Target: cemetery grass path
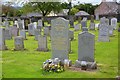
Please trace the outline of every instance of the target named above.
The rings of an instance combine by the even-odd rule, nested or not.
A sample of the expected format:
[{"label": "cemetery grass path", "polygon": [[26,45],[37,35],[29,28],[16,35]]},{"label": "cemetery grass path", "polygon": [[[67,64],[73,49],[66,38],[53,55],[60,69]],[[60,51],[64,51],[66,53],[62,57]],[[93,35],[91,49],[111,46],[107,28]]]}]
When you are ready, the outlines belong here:
[{"label": "cemetery grass path", "polygon": [[[91,72],[85,71],[80,71],[66,70],[65,72],[59,73],[46,73],[41,70],[42,64],[44,61],[50,58],[51,58],[51,51],[47,52],[42,52],[34,51],[37,49],[38,45],[37,46],[37,41],[35,41],[33,36],[27,36],[27,40],[24,41],[25,45],[25,48],[28,50],[22,51],[13,51],[14,47],[14,41],[12,40],[7,40],[6,43],[7,47],[8,45],[9,50],[5,51],[4,50],[2,55],[3,61],[3,66],[2,64],[3,76],[5,78],[113,78],[117,76],[118,66],[118,35],[117,31],[114,32],[115,36],[114,37],[110,37],[111,42],[99,42],[97,41],[98,37],[98,31],[89,31],[92,33],[96,35],[95,40],[95,58],[98,65],[98,69],[95,71],[89,71]],[[73,52],[72,54],[69,54],[70,60],[72,60],[73,64],[75,63],[75,60],[77,60],[78,50],[78,33],[82,32],[80,31],[76,31],[75,33],[74,31],[75,39],[71,44],[72,48],[71,48]],[[51,48],[51,44],[49,40],[48,41],[48,46],[50,50]],[[88,24],[89,26],[89,21]],[[73,30],[72,28],[71,30]]]}]

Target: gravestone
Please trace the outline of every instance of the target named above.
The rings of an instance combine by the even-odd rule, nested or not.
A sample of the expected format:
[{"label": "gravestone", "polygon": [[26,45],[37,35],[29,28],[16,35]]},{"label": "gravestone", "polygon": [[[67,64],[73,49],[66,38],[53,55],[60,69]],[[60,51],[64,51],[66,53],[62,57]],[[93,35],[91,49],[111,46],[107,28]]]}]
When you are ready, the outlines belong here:
[{"label": "gravestone", "polygon": [[69,16],[69,21],[70,27],[72,27],[73,29],[74,25],[74,17],[73,16]]},{"label": "gravestone", "polygon": [[95,15],[96,17],[95,16],[96,20],[99,20],[99,15],[98,14]]},{"label": "gravestone", "polygon": [[113,28],[114,30],[113,26],[109,25],[109,36],[113,36]]},{"label": "gravestone", "polygon": [[83,19],[83,21],[87,21],[87,17],[83,17],[82,21]]},{"label": "gravestone", "polygon": [[76,24],[74,27],[75,32],[76,31],[79,31],[80,29],[80,24]]},{"label": "gravestone", "polygon": [[106,19],[107,18],[104,17],[100,18],[100,24],[106,24]]},{"label": "gravestone", "polygon": [[25,41],[26,39],[26,32],[27,31],[23,30],[18,31],[20,32],[20,36],[22,36]]},{"label": "gravestone", "polygon": [[70,41],[74,40],[74,31],[69,30],[69,37]]},{"label": "gravestone", "polygon": [[22,26],[23,24],[23,29],[25,29],[25,21],[23,20],[21,20]]},{"label": "gravestone", "polygon": [[6,29],[9,29],[9,21],[6,19],[5,18],[4,25]]},{"label": "gravestone", "polygon": [[34,32],[35,36],[35,40],[38,40],[38,35],[42,35],[41,34],[39,29],[35,29]]},{"label": "gravestone", "polygon": [[19,30],[23,30],[23,25],[21,21],[18,21],[18,26]]},{"label": "gravestone", "polygon": [[90,24],[90,30],[95,30],[95,24],[96,23],[92,22]]},{"label": "gravestone", "polygon": [[58,58],[63,61],[64,59],[68,59],[69,57],[68,52],[69,54],[69,44],[70,46],[69,41],[69,21],[64,19],[64,18],[59,17],[59,18],[52,20],[51,23],[52,27],[51,28],[51,40],[52,54],[52,58],[55,59],[53,58]]},{"label": "gravestone", "polygon": [[99,27],[99,30],[98,41],[107,42],[109,42],[110,41],[109,36],[109,26],[105,24],[101,24]]},{"label": "gravestone", "polygon": [[81,27],[84,28],[82,27],[87,27],[87,21],[82,20],[81,23]]},{"label": "gravestone", "polygon": [[83,27],[82,30],[82,32],[87,31],[88,31],[88,28],[87,27]]},{"label": "gravestone", "polygon": [[76,60],[75,66],[78,67],[82,67],[82,63],[83,61],[87,63],[87,66],[86,64],[87,68],[88,68],[92,69],[96,67],[96,65],[94,65],[95,61],[94,56],[95,42],[95,36],[92,34],[87,32],[83,32],[79,34],[78,35],[78,60]]},{"label": "gravestone", "polygon": [[7,50],[7,47],[5,43],[5,29],[4,28],[0,28],[0,50]]},{"label": "gravestone", "polygon": [[12,39],[12,35],[10,29],[5,29],[5,33],[4,37],[5,35],[5,40],[9,40]]},{"label": "gravestone", "polygon": [[42,20],[38,20],[38,24],[37,29],[42,29],[43,25]]},{"label": "gravestone", "polygon": [[117,29],[117,18],[112,18],[111,21],[111,27],[112,25],[114,29]]},{"label": "gravestone", "polygon": [[34,34],[34,25],[35,24],[32,23],[28,24],[28,30],[29,36],[33,36]]},{"label": "gravestone", "polygon": [[45,36],[41,35],[38,35],[38,46],[37,50],[40,51],[48,51],[47,42],[47,36],[43,35]]},{"label": "gravestone", "polygon": [[94,20],[94,16],[93,15],[91,16],[90,27],[89,26],[90,30],[95,30],[95,25]]},{"label": "gravestone", "polygon": [[37,22],[32,23],[34,24],[34,29],[37,29]]},{"label": "gravestone", "polygon": [[22,36],[18,36],[14,38],[14,42],[15,48],[14,50],[24,50],[24,40]]},{"label": "gravestone", "polygon": [[49,27],[44,27],[44,35],[49,36],[50,36],[50,32]]},{"label": "gravestone", "polygon": [[14,27],[10,28],[12,36],[14,37],[18,36],[19,32],[19,28],[18,30],[17,25],[13,25],[13,26]]},{"label": "gravestone", "polygon": [[106,23],[108,26],[109,24],[109,19],[106,18],[105,24]]}]

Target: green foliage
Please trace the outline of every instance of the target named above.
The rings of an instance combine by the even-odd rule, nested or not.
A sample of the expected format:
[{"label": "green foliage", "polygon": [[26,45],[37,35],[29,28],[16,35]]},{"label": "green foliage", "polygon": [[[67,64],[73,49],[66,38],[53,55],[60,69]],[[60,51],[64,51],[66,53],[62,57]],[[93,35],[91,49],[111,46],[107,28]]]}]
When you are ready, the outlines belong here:
[{"label": "green foliage", "polygon": [[70,12],[71,15],[75,15],[78,11],[79,13],[79,10],[75,8],[72,8]]},{"label": "green foliage", "polygon": [[97,5],[93,5],[90,3],[86,4],[82,4],[76,5],[73,7],[80,10],[83,10],[92,15],[94,14],[94,10],[99,6]]},{"label": "green foliage", "polygon": [[34,9],[31,3],[25,3],[27,4],[23,4],[25,5],[20,9],[21,13],[26,14],[30,12],[33,12],[34,10]]},{"label": "green foliage", "polygon": [[[42,13],[43,17],[44,16],[48,15],[51,11],[58,12],[60,12],[61,11],[63,7],[62,7],[60,2],[30,2],[26,4],[25,4],[22,9],[23,13],[35,12],[39,12]],[[62,5],[63,5],[63,4],[62,3]],[[65,6],[64,5],[64,7],[65,7]]]}]

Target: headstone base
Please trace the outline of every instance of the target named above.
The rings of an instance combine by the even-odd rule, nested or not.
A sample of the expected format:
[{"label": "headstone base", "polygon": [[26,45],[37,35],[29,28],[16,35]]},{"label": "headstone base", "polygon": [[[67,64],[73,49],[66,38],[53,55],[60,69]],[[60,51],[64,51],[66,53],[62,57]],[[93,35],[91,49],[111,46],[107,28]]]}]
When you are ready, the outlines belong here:
[{"label": "headstone base", "polygon": [[40,48],[42,49],[37,48],[37,51],[42,51],[46,52],[50,50],[46,48]]},{"label": "headstone base", "polygon": [[27,49],[14,49],[14,51],[22,51]]},{"label": "headstone base", "polygon": [[0,51],[4,50],[8,50],[7,46],[3,45],[5,46],[0,46]]},{"label": "headstone base", "polygon": [[80,68],[83,70],[92,69],[97,69],[97,66],[96,62],[85,62],[88,64],[86,66],[82,66],[81,62],[83,61],[80,61],[76,60],[75,65],[75,67]]},{"label": "headstone base", "polygon": [[118,32],[120,32],[120,26],[118,29]]},{"label": "headstone base", "polygon": [[104,36],[106,37],[103,36],[98,38],[98,42],[110,42],[110,41],[109,37]]}]

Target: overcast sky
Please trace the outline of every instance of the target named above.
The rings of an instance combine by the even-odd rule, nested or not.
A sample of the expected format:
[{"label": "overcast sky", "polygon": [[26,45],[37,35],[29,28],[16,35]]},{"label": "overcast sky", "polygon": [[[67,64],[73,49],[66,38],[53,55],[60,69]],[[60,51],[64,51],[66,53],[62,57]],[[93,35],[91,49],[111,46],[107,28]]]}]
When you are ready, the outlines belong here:
[{"label": "overcast sky", "polygon": [[[89,3],[96,4],[100,4],[102,0],[72,0],[72,4],[77,4],[78,2],[81,3]],[[4,2],[9,1],[17,1],[15,2],[20,1],[26,2],[24,1],[30,1],[28,0],[0,0],[0,1]],[[60,0],[63,2],[68,2],[68,0]],[[38,1],[49,1],[47,0],[36,0]],[[114,1],[112,0],[105,0],[108,1]],[[117,2],[120,2],[120,0],[117,0]],[[52,1],[56,1],[54,0],[49,0]],[[31,0],[34,1],[35,1],[35,0]]]}]

